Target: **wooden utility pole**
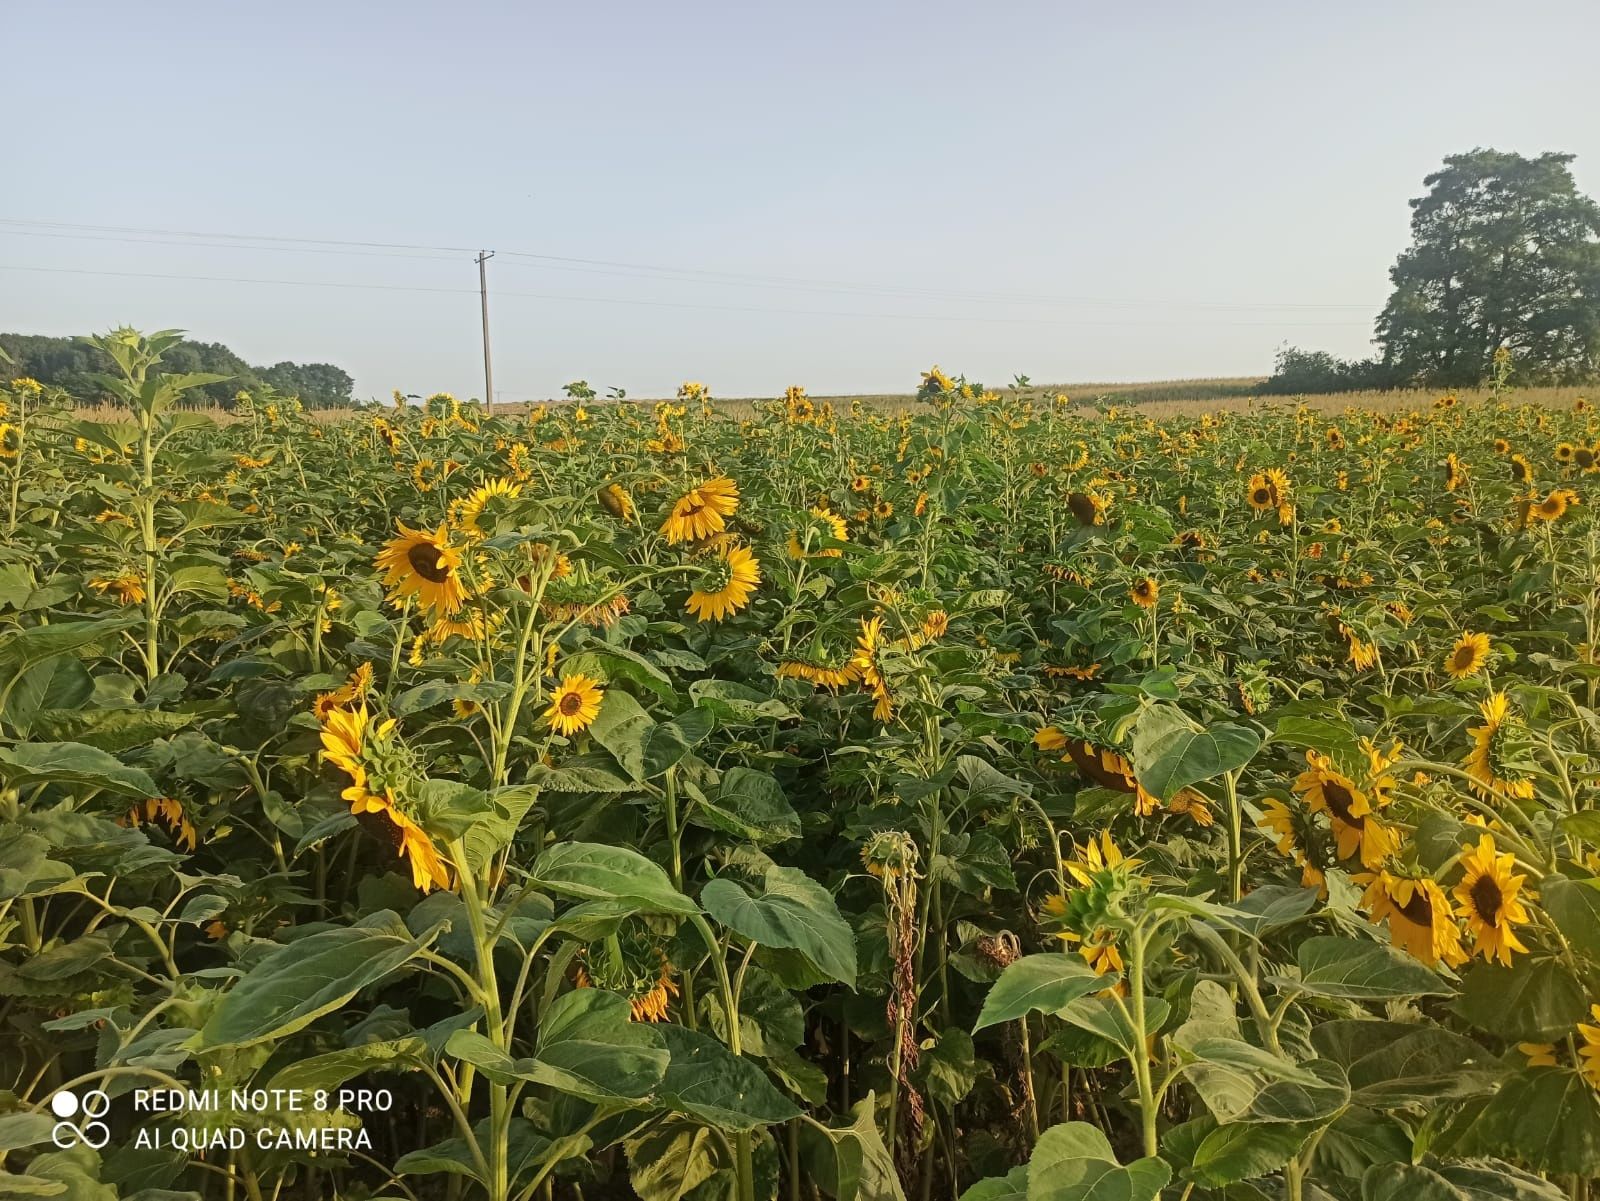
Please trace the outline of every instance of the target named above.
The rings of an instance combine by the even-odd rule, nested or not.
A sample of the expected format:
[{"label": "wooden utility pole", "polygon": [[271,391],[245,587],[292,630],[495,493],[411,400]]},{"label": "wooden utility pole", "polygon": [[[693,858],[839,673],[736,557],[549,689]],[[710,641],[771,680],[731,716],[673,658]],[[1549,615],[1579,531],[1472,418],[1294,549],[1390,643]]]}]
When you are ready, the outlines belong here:
[{"label": "wooden utility pole", "polygon": [[492,415],[494,406],[494,397],[486,277],[485,263],[495,253],[481,251],[476,260],[479,268],[485,386],[485,400],[486,412]]}]

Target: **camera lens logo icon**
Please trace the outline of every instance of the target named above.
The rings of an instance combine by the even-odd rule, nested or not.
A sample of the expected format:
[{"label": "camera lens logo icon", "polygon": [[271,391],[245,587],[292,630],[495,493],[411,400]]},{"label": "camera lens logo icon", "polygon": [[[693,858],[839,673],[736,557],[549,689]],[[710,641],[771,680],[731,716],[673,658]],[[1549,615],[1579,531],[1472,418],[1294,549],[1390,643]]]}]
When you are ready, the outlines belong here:
[{"label": "camera lens logo icon", "polygon": [[60,1120],[52,1130],[52,1140],[58,1148],[67,1149],[81,1144],[95,1150],[103,1149],[110,1140],[110,1129],[104,1122],[99,1121],[109,1110],[111,1100],[105,1091],[95,1090],[79,1095],[69,1090],[60,1090],[51,1097],[51,1110]]}]

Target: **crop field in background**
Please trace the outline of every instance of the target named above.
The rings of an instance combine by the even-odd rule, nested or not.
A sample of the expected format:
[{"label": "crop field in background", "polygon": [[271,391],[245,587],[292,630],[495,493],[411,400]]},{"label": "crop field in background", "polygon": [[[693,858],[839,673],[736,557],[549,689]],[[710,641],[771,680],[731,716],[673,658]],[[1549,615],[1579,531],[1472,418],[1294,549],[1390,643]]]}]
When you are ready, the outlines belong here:
[{"label": "crop field in background", "polygon": [[[1575,389],[1263,400],[1241,381],[986,390],[932,369],[907,397],[721,401],[693,382],[668,401],[479,407],[440,395],[407,407],[307,415],[291,397],[247,394],[224,422],[183,406],[203,377],[161,374],[174,335],[118,331],[96,340],[118,365],[120,406],[92,413],[23,379],[0,393],[0,1137],[0,1195],[81,1198],[818,1201],[1194,1201],[1585,1198],[1600,1167],[1600,536],[1600,420]],[[149,1090],[267,1090],[242,1110],[151,1111]],[[98,1144],[61,1095],[105,1096]]]}]

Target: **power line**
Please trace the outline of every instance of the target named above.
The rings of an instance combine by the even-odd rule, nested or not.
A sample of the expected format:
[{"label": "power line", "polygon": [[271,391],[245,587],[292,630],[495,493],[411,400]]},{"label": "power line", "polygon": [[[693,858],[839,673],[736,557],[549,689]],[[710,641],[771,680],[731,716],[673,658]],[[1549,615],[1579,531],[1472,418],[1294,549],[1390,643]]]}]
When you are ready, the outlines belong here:
[{"label": "power line", "polygon": [[[1121,297],[1065,296],[1011,292],[955,291],[655,265],[615,260],[593,259],[514,250],[500,250],[507,258],[528,260],[548,268],[657,279],[666,282],[693,282],[714,286],[743,286],[864,295],[882,295],[970,303],[975,301],[1021,305],[1041,305],[1190,308],[1236,310],[1371,310],[1371,304],[1197,300],[1156,300]],[[429,251],[438,254],[470,254],[472,249],[407,243],[350,241],[335,239],[151,229],[127,226],[100,226],[0,218],[0,226],[22,226],[56,232],[36,233],[20,229],[0,230],[21,235],[137,242],[147,239],[118,237],[113,235],[146,235],[162,238],[209,239],[209,248],[302,251],[309,247],[321,253],[345,253],[327,247],[355,247],[370,251]],[[248,242],[267,242],[269,246],[248,246]],[[372,257],[408,257],[390,254]]]},{"label": "power line", "polygon": [[[735,306],[632,298],[501,291],[496,296],[573,303],[592,303],[703,311],[930,322],[955,321],[965,324],[1013,325],[1036,325],[1054,327],[1100,326],[1158,326],[1175,324],[1223,326],[1308,327],[1367,326],[1367,321],[1235,321],[1204,318],[1174,318],[1149,321],[1131,320],[1092,320],[980,316],[956,314],[928,314],[795,309],[758,306]],[[182,281],[447,294],[473,294],[477,289],[408,285],[142,272],[0,264],[0,270],[91,276]]]}]

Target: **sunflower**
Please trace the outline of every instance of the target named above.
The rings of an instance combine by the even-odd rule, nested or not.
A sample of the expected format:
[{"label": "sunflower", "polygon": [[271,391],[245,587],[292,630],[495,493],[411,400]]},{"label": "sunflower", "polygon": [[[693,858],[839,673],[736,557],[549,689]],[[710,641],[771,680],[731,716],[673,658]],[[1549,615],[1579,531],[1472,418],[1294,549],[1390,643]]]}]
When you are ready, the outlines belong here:
[{"label": "sunflower", "polygon": [[113,577],[98,577],[90,579],[88,583],[90,588],[103,595],[113,591],[123,605],[134,605],[141,603],[147,598],[143,580],[138,576],[131,573],[124,573]]},{"label": "sunflower", "polygon": [[1510,451],[1511,445],[1507,439],[1502,437],[1494,439],[1493,449],[1496,454],[1504,455]]},{"label": "sunflower", "polygon": [[1441,962],[1453,967],[1466,961],[1450,902],[1438,884],[1429,877],[1414,878],[1398,876],[1382,869],[1354,877],[1355,881],[1366,885],[1361,902],[1375,924],[1387,920],[1391,943],[1431,967]]},{"label": "sunflower", "polygon": [[376,728],[371,727],[368,708],[363,704],[353,710],[338,707],[330,709],[323,720],[320,735],[323,747],[322,758],[346,773],[359,785],[365,782],[366,774],[362,759],[369,733],[379,738],[386,737],[395,725],[395,719],[390,719]]},{"label": "sunflower", "polygon": [[1462,856],[1464,874],[1453,890],[1460,914],[1474,938],[1474,953],[1510,967],[1513,952],[1527,953],[1527,948],[1518,940],[1514,927],[1529,922],[1528,912],[1518,895],[1526,879],[1525,875],[1512,875],[1515,858],[1511,853],[1497,854],[1493,836],[1485,832],[1474,849]]},{"label": "sunflower", "polygon": [[1068,508],[1080,526],[1089,527],[1105,524],[1108,503],[1103,495],[1093,492],[1073,491],[1068,494],[1066,501]]},{"label": "sunflower", "polygon": [[598,501],[603,508],[613,516],[622,521],[631,521],[636,511],[636,507],[630,494],[619,484],[613,482],[605,485],[598,491]]},{"label": "sunflower", "polygon": [[503,478],[497,478],[475,489],[459,503],[457,522],[460,528],[475,537],[485,536],[486,532],[478,523],[492,505],[496,512],[521,494],[522,485]]},{"label": "sunflower", "polygon": [[1474,740],[1474,746],[1462,763],[1485,795],[1497,794],[1518,799],[1531,799],[1534,794],[1534,782],[1510,761],[1511,744],[1520,728],[1520,720],[1511,710],[1509,700],[1503,690],[1492,694],[1479,707],[1485,724],[1467,730]]},{"label": "sunflower", "polygon": [[1090,886],[1098,873],[1118,867],[1133,868],[1139,866],[1139,860],[1126,857],[1112,838],[1108,830],[1102,830],[1097,838],[1091,836],[1086,843],[1079,859],[1064,864],[1067,871],[1080,885]]},{"label": "sunflower", "polygon": [[677,500],[660,528],[670,544],[700,540],[725,529],[725,519],[737,510],[739,502],[738,485],[729,477],[717,477],[691,489]]},{"label": "sunflower", "polygon": [[1525,1057],[1528,1067],[1557,1067],[1558,1063],[1554,1054],[1555,1048],[1553,1044],[1524,1042],[1517,1044],[1516,1049]]},{"label": "sunflower", "polygon": [[1132,586],[1129,594],[1132,601],[1137,605],[1143,608],[1155,608],[1159,597],[1159,583],[1151,577],[1140,577]]},{"label": "sunflower", "polygon": [[886,520],[894,513],[894,507],[892,503],[885,499],[880,499],[874,506],[873,512],[875,517],[881,520]]},{"label": "sunflower", "polygon": [[775,673],[778,678],[790,678],[803,680],[817,687],[825,687],[835,692],[853,682],[857,678],[853,666],[847,663],[842,667],[837,667],[812,659],[797,659],[784,660],[778,666]]},{"label": "sunflower", "polygon": [[720,621],[744,608],[756,586],[761,580],[760,565],[750,549],[745,547],[733,547],[724,550],[713,564],[701,587],[692,592],[686,604],[687,609],[700,621]]},{"label": "sunflower", "polygon": [[10,422],[0,422],[0,459],[12,460],[17,458],[20,452],[22,441],[22,432],[20,427]]},{"label": "sunflower", "polygon": [[926,639],[933,639],[941,637],[948,632],[949,624],[949,615],[944,609],[933,609],[924,616],[920,629],[921,635]]},{"label": "sunflower", "polygon": [[[1580,1073],[1592,1088],[1600,1089],[1600,1025],[1577,1024],[1576,1031],[1582,1041],[1578,1051]],[[1600,1023],[1600,1005],[1592,1005],[1590,1013],[1595,1022]]]},{"label": "sunflower", "polygon": [[604,693],[597,680],[580,673],[564,675],[554,693],[549,707],[543,715],[557,732],[566,737],[586,729],[595,719],[599,713]]},{"label": "sunflower", "polygon": [[1380,784],[1372,798],[1349,777],[1338,771],[1327,757],[1316,751],[1307,751],[1308,769],[1297,777],[1294,787],[1311,813],[1326,812],[1329,816],[1339,857],[1347,860],[1359,854],[1361,864],[1370,869],[1378,869],[1399,844],[1396,835],[1376,817],[1376,810],[1384,803],[1381,788],[1384,777],[1376,777]]},{"label": "sunflower", "polygon": [[1534,503],[1530,514],[1533,519],[1552,522],[1564,516],[1570,505],[1576,502],[1578,496],[1569,490],[1555,489],[1543,498]]},{"label": "sunflower", "polygon": [[1466,479],[1466,469],[1455,453],[1451,452],[1447,455],[1444,467],[1444,485],[1446,490],[1453,492],[1457,490]]},{"label": "sunflower", "polygon": [[1456,642],[1452,651],[1445,659],[1445,670],[1454,679],[1463,679],[1476,674],[1487,662],[1490,651],[1490,639],[1486,633],[1463,632]]},{"label": "sunflower", "polygon": [[1045,752],[1049,752],[1063,749],[1067,746],[1069,741],[1065,734],[1053,724],[1042,728],[1035,733],[1032,740],[1036,749]]},{"label": "sunflower", "polygon": [[867,492],[871,489],[872,483],[869,477],[862,475],[856,475],[851,481],[849,485],[852,492],[859,494]]},{"label": "sunflower", "polygon": [[1288,507],[1289,480],[1285,472],[1278,468],[1270,468],[1265,471],[1254,474],[1248,482],[1246,495],[1250,507],[1257,512],[1277,510],[1281,521]]},{"label": "sunflower", "polygon": [[1185,789],[1167,803],[1167,812],[1188,817],[1199,827],[1208,828],[1214,824],[1215,818],[1205,797],[1193,789]]},{"label": "sunflower", "polygon": [[132,806],[122,818],[117,819],[117,824],[137,828],[147,822],[156,824],[165,828],[176,845],[193,852],[197,845],[197,831],[187,815],[181,802],[170,797],[153,797]]},{"label": "sunflower", "polygon": [[851,661],[851,668],[856,677],[874,698],[874,718],[881,723],[887,723],[893,715],[893,700],[880,667],[878,656],[883,640],[883,621],[881,616],[862,618],[855,651]]},{"label": "sunflower", "polygon": [[1564,464],[1571,463],[1575,456],[1575,447],[1570,442],[1560,442],[1555,449],[1554,456],[1557,462]]},{"label": "sunflower", "polygon": [[466,593],[458,572],[461,561],[460,552],[450,546],[447,528],[442,524],[436,532],[412,528],[398,521],[400,536],[390,541],[374,560],[374,565],[385,572],[384,584],[389,590],[389,601],[394,604],[414,596],[421,607],[437,618],[452,615],[463,605]]},{"label": "sunflower", "polygon": [[1112,748],[1096,746],[1086,740],[1072,739],[1065,743],[1068,756],[1080,773],[1097,785],[1134,796],[1136,815],[1143,817],[1155,812],[1160,806],[1160,801],[1143,787],[1128,759]]},{"label": "sunflower", "polygon": [[1534,474],[1533,467],[1527,458],[1521,453],[1511,455],[1511,477],[1516,484],[1528,484],[1532,482]]},{"label": "sunflower", "polygon": [[352,797],[351,811],[364,826],[390,844],[397,857],[408,861],[416,888],[425,894],[435,887],[448,891],[452,885],[452,877],[429,835],[414,821],[397,808],[393,795],[387,792],[382,796],[360,789],[360,795]]},{"label": "sunflower", "polygon": [[1291,859],[1301,867],[1301,880],[1304,887],[1316,887],[1320,892],[1325,891],[1325,876],[1322,869],[1305,848],[1306,834],[1302,829],[1303,822],[1280,798],[1268,797],[1264,803],[1265,811],[1257,826],[1275,836],[1275,846],[1279,853]]}]

